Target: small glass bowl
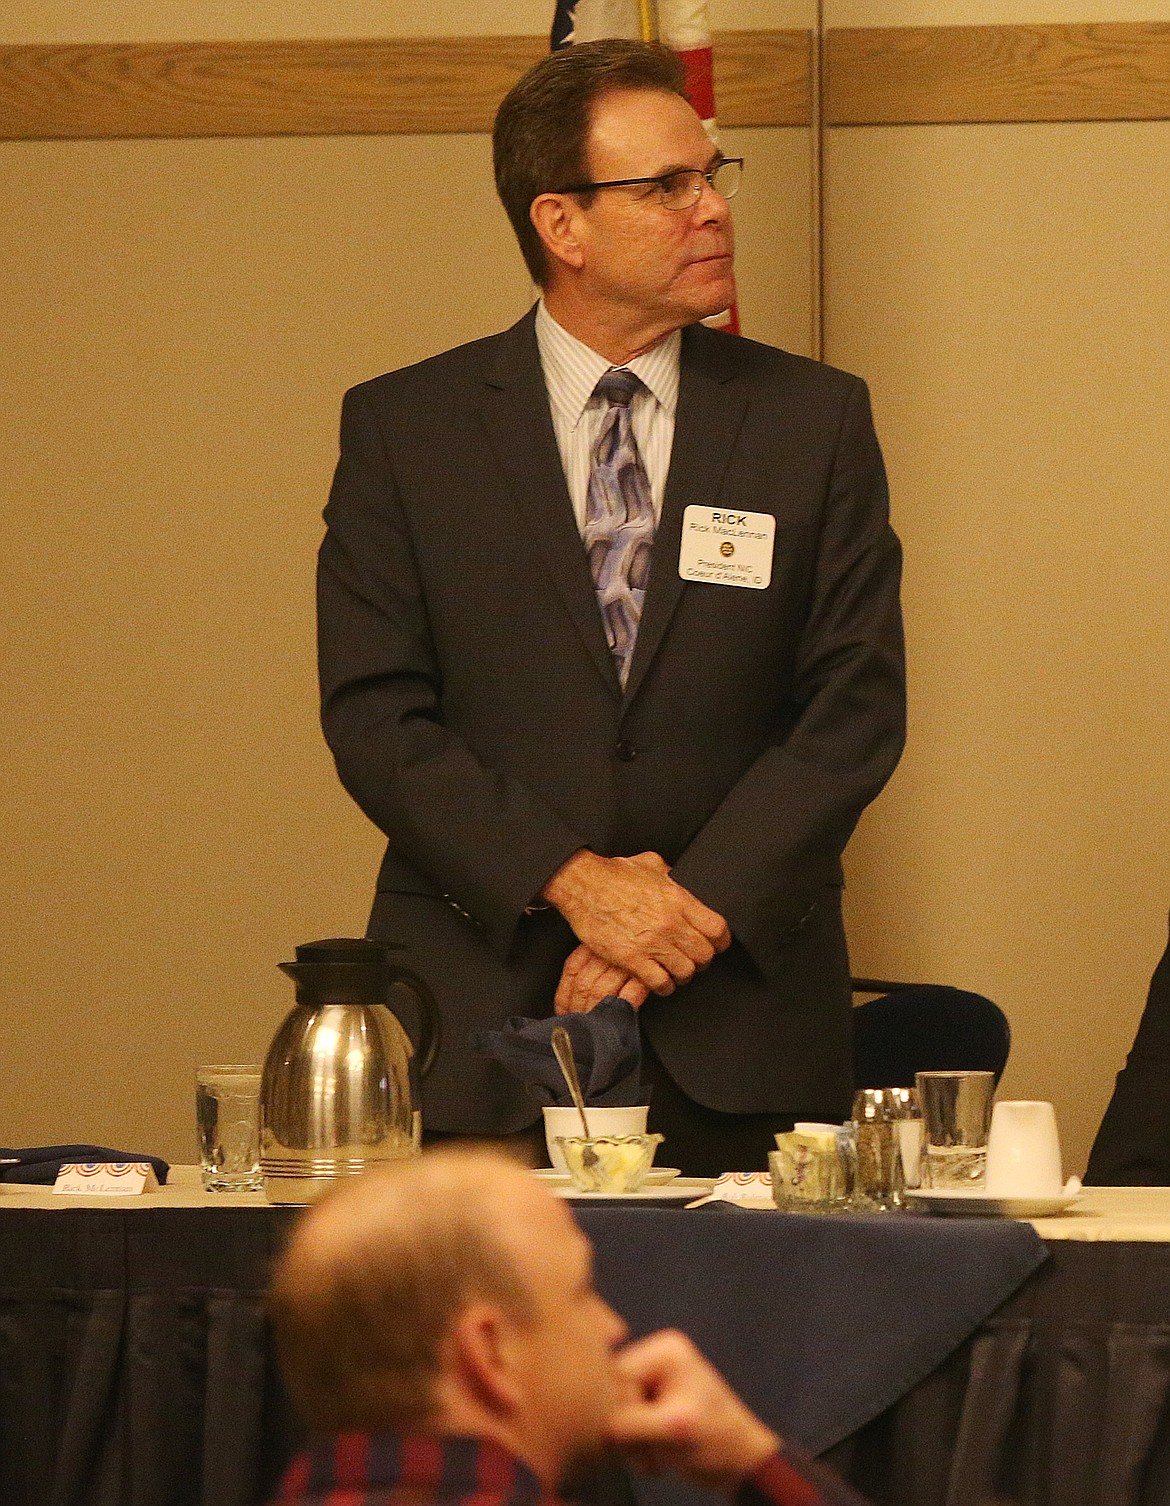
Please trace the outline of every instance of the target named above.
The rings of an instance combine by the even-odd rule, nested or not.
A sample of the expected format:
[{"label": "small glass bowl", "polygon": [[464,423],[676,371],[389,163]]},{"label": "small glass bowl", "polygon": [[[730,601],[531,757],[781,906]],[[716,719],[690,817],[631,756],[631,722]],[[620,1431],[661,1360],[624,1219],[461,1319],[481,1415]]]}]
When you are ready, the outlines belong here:
[{"label": "small glass bowl", "polygon": [[648,1175],[658,1146],[664,1138],[660,1133],[645,1134],[557,1137],[574,1188],[582,1192],[620,1195],[638,1191]]}]

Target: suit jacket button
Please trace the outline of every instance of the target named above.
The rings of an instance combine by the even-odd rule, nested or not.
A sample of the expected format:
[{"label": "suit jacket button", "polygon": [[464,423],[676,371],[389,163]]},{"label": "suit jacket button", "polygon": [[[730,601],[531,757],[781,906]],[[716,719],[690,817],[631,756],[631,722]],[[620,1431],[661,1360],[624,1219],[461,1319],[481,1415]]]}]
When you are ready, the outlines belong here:
[{"label": "suit jacket button", "polygon": [[618,760],[629,763],[637,757],[637,749],[633,742],[627,739],[621,739],[616,745],[614,752]]}]

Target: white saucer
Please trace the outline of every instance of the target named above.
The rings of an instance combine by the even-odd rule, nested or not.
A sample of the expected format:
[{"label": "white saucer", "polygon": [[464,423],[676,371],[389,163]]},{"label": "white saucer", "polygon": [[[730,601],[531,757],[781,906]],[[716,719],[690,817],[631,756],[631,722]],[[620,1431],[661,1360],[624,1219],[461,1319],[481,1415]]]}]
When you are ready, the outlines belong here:
[{"label": "white saucer", "polygon": [[[534,1169],[532,1174],[554,1188],[572,1186],[571,1179],[568,1173],[551,1168]],[[680,1176],[679,1168],[652,1167],[643,1185],[647,1188],[658,1187]],[[593,1197],[598,1194],[588,1194]]]},{"label": "white saucer", "polygon": [[985,1215],[1022,1218],[1035,1218],[1064,1212],[1080,1199],[1082,1190],[1078,1181],[1065,1186],[1059,1194],[1043,1196],[1015,1197],[1001,1197],[989,1195],[980,1188],[932,1189],[906,1189],[905,1196],[909,1204],[934,1212],[970,1215]]},{"label": "white saucer", "polygon": [[714,1186],[714,1178],[684,1177],[677,1174],[671,1181],[655,1186],[644,1186],[638,1191],[627,1193],[597,1192],[579,1192],[568,1182],[563,1185],[553,1185],[551,1189],[558,1198],[573,1202],[601,1201],[610,1203],[647,1202],[662,1202],[687,1203],[710,1192]]}]

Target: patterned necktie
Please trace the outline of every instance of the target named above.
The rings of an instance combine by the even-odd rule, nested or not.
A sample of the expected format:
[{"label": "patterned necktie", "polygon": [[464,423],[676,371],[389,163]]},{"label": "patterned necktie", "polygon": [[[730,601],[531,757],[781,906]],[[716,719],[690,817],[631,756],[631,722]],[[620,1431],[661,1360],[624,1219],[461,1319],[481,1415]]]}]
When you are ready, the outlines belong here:
[{"label": "patterned necktie", "polygon": [[655,527],[655,520],[648,478],[632,432],[630,410],[631,398],[644,386],[632,372],[613,368],[602,376],[594,390],[608,405],[594,449],[588,483],[583,537],[600,608],[621,685],[625,688],[643,604]]}]

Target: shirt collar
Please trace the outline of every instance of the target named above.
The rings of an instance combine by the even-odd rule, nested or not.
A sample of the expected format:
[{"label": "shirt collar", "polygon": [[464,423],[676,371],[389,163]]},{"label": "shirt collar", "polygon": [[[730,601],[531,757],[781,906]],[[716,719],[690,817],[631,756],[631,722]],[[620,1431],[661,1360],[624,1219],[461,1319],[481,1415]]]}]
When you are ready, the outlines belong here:
[{"label": "shirt collar", "polygon": [[[535,330],[542,367],[552,407],[574,429],[582,418],[598,381],[612,367],[609,361],[563,328],[548,311],[542,298],[538,301],[535,318]],[[666,412],[673,416],[677,405],[681,341],[681,330],[674,330],[648,351],[625,363],[625,367],[639,378]]]},{"label": "shirt collar", "polygon": [[561,1506],[558,1498],[543,1491],[530,1467],[492,1440],[454,1435],[345,1433],[315,1440],[290,1468],[288,1480],[315,1501],[335,1490],[364,1491],[371,1488],[387,1489],[389,1502],[421,1506],[433,1501],[476,1501],[481,1506]]}]

